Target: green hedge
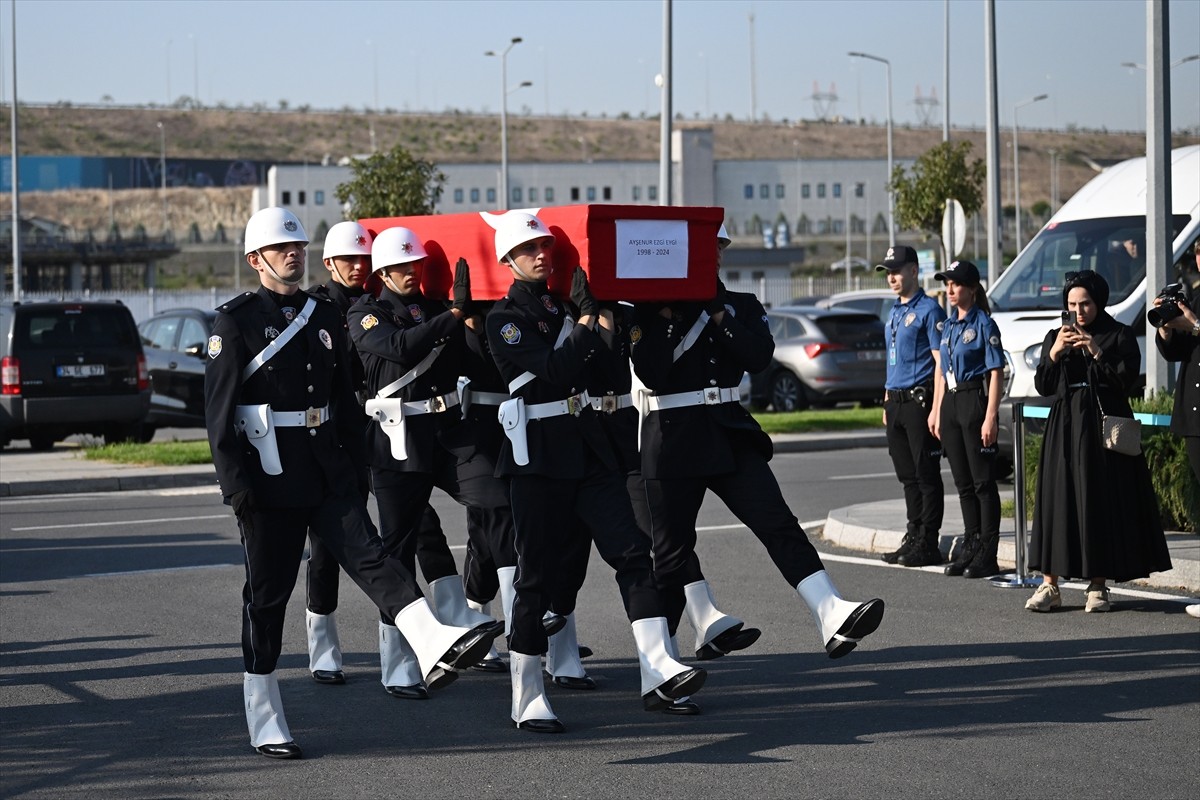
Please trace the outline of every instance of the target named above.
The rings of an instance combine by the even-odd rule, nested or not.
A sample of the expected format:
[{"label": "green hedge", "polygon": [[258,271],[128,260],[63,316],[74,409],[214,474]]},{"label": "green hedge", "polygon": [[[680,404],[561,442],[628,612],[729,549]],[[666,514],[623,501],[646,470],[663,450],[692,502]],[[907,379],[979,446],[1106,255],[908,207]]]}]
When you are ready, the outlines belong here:
[{"label": "green hedge", "polygon": [[[1159,504],[1163,527],[1168,530],[1200,532],[1200,489],[1190,468],[1183,440],[1163,427],[1144,426],[1142,444]],[[1025,441],[1025,495],[1027,512],[1032,516],[1034,497],[1043,435],[1029,430],[1035,426],[1027,422]],[[1169,393],[1160,392],[1147,399],[1133,398],[1131,404],[1135,412],[1158,414],[1170,416],[1173,408],[1173,396]],[[1040,430],[1043,424],[1038,420],[1036,427]]]}]

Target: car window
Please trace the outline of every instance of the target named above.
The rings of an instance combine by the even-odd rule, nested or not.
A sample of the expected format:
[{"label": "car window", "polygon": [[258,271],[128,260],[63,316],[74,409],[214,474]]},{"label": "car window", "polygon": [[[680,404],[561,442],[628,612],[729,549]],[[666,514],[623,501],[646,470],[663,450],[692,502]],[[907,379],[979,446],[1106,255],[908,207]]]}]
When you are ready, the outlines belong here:
[{"label": "car window", "polygon": [[24,346],[33,348],[84,347],[136,347],[136,331],[126,310],[119,307],[85,306],[30,309],[29,313],[19,315],[14,337]]},{"label": "car window", "polygon": [[155,349],[169,350],[174,349],[176,336],[180,321],[180,317],[165,317],[148,322],[142,334],[143,345]]},{"label": "car window", "polygon": [[802,323],[795,318],[789,317],[785,319],[784,338],[797,338],[805,334],[805,329]]},{"label": "car window", "polygon": [[875,315],[863,314],[832,315],[819,318],[814,322],[830,342],[852,345],[878,342],[882,343],[884,336],[884,325]]},{"label": "car window", "polygon": [[805,329],[802,323],[794,317],[776,314],[768,314],[768,320],[769,328],[772,338],[778,341],[793,338],[805,335]]},{"label": "car window", "polygon": [[179,345],[179,351],[185,351],[200,349],[196,352],[201,352],[205,346],[209,335],[205,327],[197,320],[187,316],[184,320]]}]

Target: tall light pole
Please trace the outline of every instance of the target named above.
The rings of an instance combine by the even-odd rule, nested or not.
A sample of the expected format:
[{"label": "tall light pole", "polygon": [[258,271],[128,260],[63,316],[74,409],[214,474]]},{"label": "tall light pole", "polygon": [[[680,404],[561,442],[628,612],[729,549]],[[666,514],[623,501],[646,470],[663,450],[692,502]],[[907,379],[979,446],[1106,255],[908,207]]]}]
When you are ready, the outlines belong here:
[{"label": "tall light pole", "polygon": [[[508,171],[507,116],[507,97],[509,92],[506,69],[506,56],[514,46],[522,41],[522,37],[513,37],[503,51],[498,53],[494,51],[486,51],[483,55],[499,57],[501,62],[501,164],[501,210],[507,210],[509,206]],[[524,85],[530,85],[527,81]]]},{"label": "tall light pole", "polygon": [[890,62],[884,58],[860,52],[855,51],[847,54],[851,57],[868,59],[882,63],[886,66],[887,92],[887,175],[888,209],[888,223],[889,245],[895,246],[894,199],[894,190],[892,186],[893,164],[893,122],[892,99],[892,72]]},{"label": "tall light pole", "polygon": [[1018,120],[1017,111],[1022,107],[1047,99],[1049,94],[1042,94],[1014,104],[1013,131],[1013,174],[1015,217],[1015,252],[1019,254],[1022,248],[1021,211],[1019,171]]},{"label": "tall light pole", "polygon": [[[1184,64],[1200,60],[1200,54],[1193,54],[1173,61],[1169,64],[1169,68],[1173,69]],[[1121,62],[1120,66],[1132,69],[1146,70],[1145,64],[1129,61],[1125,62]],[[1139,101],[1139,118],[1144,112],[1145,104]]]},{"label": "tall light pole", "polygon": [[194,35],[189,33],[188,38],[192,41],[193,47],[193,108],[197,108],[201,105],[200,101],[198,79],[198,43]]},{"label": "tall light pole", "polygon": [[167,185],[167,176],[165,164],[165,128],[161,121],[156,124],[160,134],[160,164],[161,184],[162,218],[162,228],[165,236],[168,226],[167,201],[166,189]]},{"label": "tall light pole", "polygon": [[165,55],[166,61],[166,87],[167,91],[166,106],[170,107],[172,102],[171,75],[171,50],[172,40],[168,39],[166,43],[166,51]]},{"label": "tall light pole", "polygon": [[[18,301],[22,299],[21,265],[20,199],[19,157],[18,142],[18,118],[16,40],[16,3],[13,1],[11,11],[11,46],[10,51],[12,60],[11,75],[12,88],[11,99],[12,103],[10,121],[11,145],[12,232],[13,288],[13,299]],[[0,276],[0,289],[4,288],[2,276]]]}]

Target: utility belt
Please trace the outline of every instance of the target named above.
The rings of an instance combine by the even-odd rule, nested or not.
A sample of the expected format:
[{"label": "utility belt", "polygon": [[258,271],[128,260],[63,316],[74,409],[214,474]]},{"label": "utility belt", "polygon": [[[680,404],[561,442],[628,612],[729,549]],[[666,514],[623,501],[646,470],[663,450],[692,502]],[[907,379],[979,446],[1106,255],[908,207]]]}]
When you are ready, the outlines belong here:
[{"label": "utility belt", "polygon": [[646,402],[648,412],[660,411],[686,407],[716,405],[727,403],[740,402],[739,388],[735,387],[711,387],[713,388],[663,395],[647,395]]},{"label": "utility belt", "polygon": [[311,408],[301,411],[273,411],[268,404],[235,406],[234,431],[246,434],[249,443],[257,450],[263,470],[267,475],[279,475],[283,473],[275,432],[277,428],[298,427],[310,429],[315,436],[315,429],[330,421],[329,407]]},{"label": "utility belt", "polygon": [[610,394],[599,397],[592,397],[588,396],[587,400],[592,409],[596,411],[608,414],[612,414],[619,410],[634,407],[634,402],[632,394],[627,394],[617,395]]},{"label": "utility belt", "polygon": [[930,399],[932,392],[932,387],[926,384],[904,389],[895,390],[891,389],[886,390],[886,401],[902,403],[907,402],[916,402],[923,405]]},{"label": "utility belt", "polygon": [[578,416],[583,408],[591,404],[591,400],[585,391],[562,400],[526,405],[522,397],[508,398],[499,404],[498,419],[506,436],[510,442],[515,463],[521,466],[528,465],[529,459],[526,427],[529,421],[567,415]]},{"label": "utility belt", "polygon": [[424,400],[408,401],[390,397],[369,399],[364,406],[366,414],[378,422],[383,433],[389,438],[391,456],[400,462],[407,459],[405,418],[412,416],[441,413],[460,405],[459,393],[455,391]]},{"label": "utility belt", "polygon": [[948,391],[952,393],[956,393],[969,390],[983,390],[985,387],[985,382],[982,380],[970,380],[966,381],[957,382],[953,388],[947,387]]}]

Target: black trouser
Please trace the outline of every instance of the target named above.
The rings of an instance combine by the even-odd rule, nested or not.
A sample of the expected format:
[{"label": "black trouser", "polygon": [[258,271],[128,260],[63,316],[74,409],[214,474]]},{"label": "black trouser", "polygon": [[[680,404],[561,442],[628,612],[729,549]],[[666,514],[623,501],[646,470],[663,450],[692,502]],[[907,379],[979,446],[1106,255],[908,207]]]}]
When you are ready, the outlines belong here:
[{"label": "black trouser", "polygon": [[902,484],[906,506],[907,532],[910,537],[920,537],[936,545],[944,514],[944,488],[940,468],[942,446],[928,429],[929,409],[914,400],[901,401],[889,399],[884,406],[887,417],[886,433],[888,448],[897,477]]},{"label": "black trouser", "polygon": [[638,470],[627,475],[627,487],[640,528],[652,538],[657,583],[671,629],[672,636],[687,604],[681,587],[705,579],[701,570],[699,558],[693,550],[690,559],[673,569],[672,584],[668,585],[658,576],[660,562],[676,558],[668,524],[668,516],[661,483],[657,481],[647,481]]},{"label": "black trouser", "polygon": [[734,461],[729,472],[713,475],[671,479],[648,480],[647,484],[660,486],[667,517],[662,541],[655,545],[655,575],[666,596],[665,602],[675,615],[668,618],[670,631],[675,632],[684,606],[683,586],[702,578],[695,553],[697,517],[706,492],[711,489],[763,544],[773,562],[790,587],[794,588],[806,577],[824,569],[821,559],[786,502],[767,460],[758,449],[734,441]]},{"label": "black trouser", "polygon": [[307,609],[315,614],[326,615],[332,614],[338,607],[339,579],[340,567],[334,555],[321,541],[315,532],[308,531],[309,556],[306,567],[306,601]]},{"label": "black trouser", "polygon": [[997,447],[995,443],[986,449],[982,444],[981,431],[988,401],[981,389],[965,389],[955,392],[948,391],[944,394],[940,415],[941,441],[952,472],[959,499],[967,535],[978,535],[984,543],[989,543],[998,539],[1000,518],[1000,501],[997,483]]},{"label": "black trouser", "polygon": [[244,551],[246,580],[243,588],[242,643],[245,672],[268,675],[275,670],[280,653],[286,606],[295,584],[307,532],[313,531],[350,577],[379,608],[382,616],[393,624],[400,610],[423,597],[409,569],[385,552],[360,496],[353,489],[343,496],[333,495],[324,498],[320,505],[301,508],[253,508],[238,522]]},{"label": "black trouser", "polygon": [[541,619],[561,586],[560,562],[563,553],[578,545],[572,538],[586,535],[586,529],[575,520],[586,519],[601,558],[613,568],[629,621],[664,616],[653,576],[650,539],[638,528],[624,483],[624,476],[596,463],[589,463],[584,478],[564,480],[538,475],[512,476],[510,487],[516,534],[517,569],[515,582],[516,594],[508,649],[531,656],[547,653],[547,639]]},{"label": "black trouser", "polygon": [[583,528],[569,536],[560,555],[558,588],[549,608],[554,612],[565,616],[573,613],[576,607],[578,593],[586,579],[587,569],[593,544],[590,528],[581,520],[575,519],[574,526]]},{"label": "black trouser", "polygon": [[1183,436],[1190,465],[1197,482],[1200,483],[1200,436]]},{"label": "black trouser", "polygon": [[510,507],[483,508],[467,507],[467,523],[468,541],[464,560],[463,575],[466,595],[469,600],[482,604],[490,602],[497,594],[499,587],[497,569],[516,566],[512,513]]}]

